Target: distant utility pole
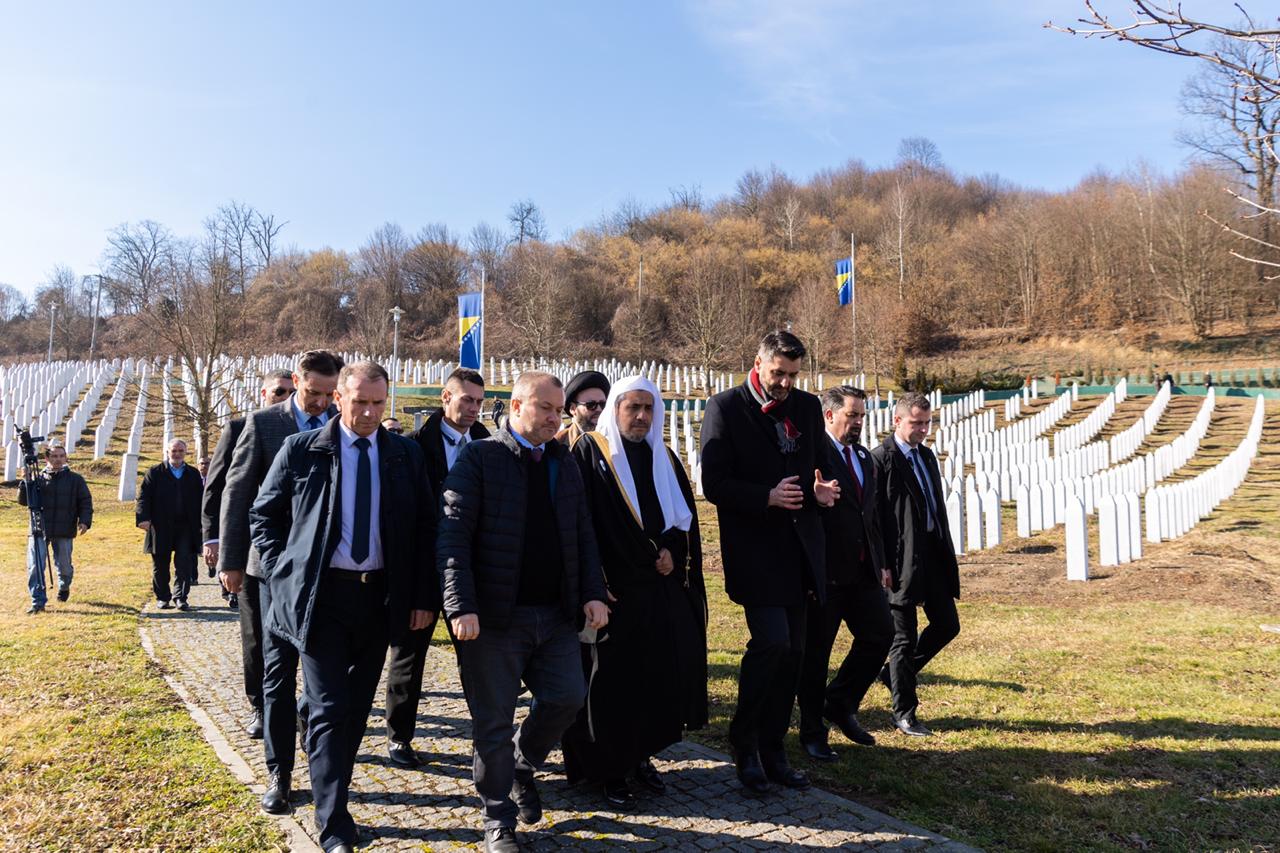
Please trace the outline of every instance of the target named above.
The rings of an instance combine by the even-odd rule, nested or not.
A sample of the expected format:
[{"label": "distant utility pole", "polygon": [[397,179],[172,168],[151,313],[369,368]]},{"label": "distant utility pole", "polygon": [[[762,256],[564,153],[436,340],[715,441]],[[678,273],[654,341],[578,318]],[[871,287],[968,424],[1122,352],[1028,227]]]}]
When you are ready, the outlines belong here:
[{"label": "distant utility pole", "polygon": [[89,349],[88,361],[93,363],[96,345],[96,329],[98,322],[100,306],[100,300],[103,276],[100,274],[95,274],[97,285],[95,291],[91,330],[91,339]]},{"label": "distant utility pole", "polygon": [[389,309],[393,319],[393,353],[391,377],[391,406],[390,417],[396,417],[396,382],[399,371],[398,354],[398,331],[400,319],[405,311],[398,306]]},{"label": "distant utility pole", "polygon": [[54,336],[54,321],[56,316],[57,308],[56,303],[50,303],[50,323],[49,340],[47,358],[47,363],[52,363]]}]

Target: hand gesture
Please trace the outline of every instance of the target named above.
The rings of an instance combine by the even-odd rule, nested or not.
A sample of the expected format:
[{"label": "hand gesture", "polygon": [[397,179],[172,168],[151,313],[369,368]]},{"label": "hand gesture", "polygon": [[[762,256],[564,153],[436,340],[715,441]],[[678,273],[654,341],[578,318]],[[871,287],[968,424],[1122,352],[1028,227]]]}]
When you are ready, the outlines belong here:
[{"label": "hand gesture", "polygon": [[602,601],[589,601],[582,607],[586,616],[586,622],[587,626],[597,630],[606,626],[608,622],[608,608]]},{"label": "hand gesture", "polygon": [[768,506],[791,510],[796,510],[801,508],[803,504],[803,490],[797,483],[799,477],[794,475],[783,478],[769,493]]},{"label": "hand gesture", "polygon": [[814,484],[813,488],[816,501],[823,507],[831,507],[840,496],[840,487],[837,479],[824,480],[819,469],[814,470]]},{"label": "hand gesture", "polygon": [[459,642],[473,640],[478,637],[480,628],[477,614],[469,613],[450,618],[450,623],[454,638]]},{"label": "hand gesture", "polygon": [[667,548],[660,549],[658,558],[655,563],[655,567],[659,574],[665,576],[671,573],[674,569],[674,565],[671,553]]}]

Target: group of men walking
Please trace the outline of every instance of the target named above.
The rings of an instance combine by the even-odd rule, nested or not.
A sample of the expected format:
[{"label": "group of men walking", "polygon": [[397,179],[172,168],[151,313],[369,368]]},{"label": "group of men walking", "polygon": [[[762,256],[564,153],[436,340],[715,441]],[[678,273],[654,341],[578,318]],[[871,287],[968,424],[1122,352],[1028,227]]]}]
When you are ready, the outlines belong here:
[{"label": "group of men walking", "polygon": [[[480,796],[488,851],[518,850],[515,825],[542,819],[536,774],[557,742],[562,744],[568,781],[590,780],[614,809],[633,807],[637,793],[661,794],[666,785],[653,757],[707,721],[707,606],[697,508],[685,470],[663,441],[666,410],[658,386],[640,375],[615,382],[589,371],[564,384],[552,374],[527,370],[514,383],[509,413],[492,435],[479,421],[485,382],[478,372],[459,368],[444,383],[441,409],[407,437],[383,423],[390,380],[382,367],[314,350],[263,382],[264,407],[229,425],[215,450],[202,495],[189,493],[172,447],[138,513],[140,523],[159,505],[180,522],[165,539],[153,525],[147,537],[156,553],[202,553],[238,604],[249,734],[263,738],[270,782],[261,804],[268,813],[289,812],[296,739],[308,756],[317,830],[325,850],[351,850],[357,834],[347,803],[354,764],[385,662],[387,758],[404,767],[420,764],[412,746],[426,656],[438,619],[453,640],[473,730],[473,781]],[[891,687],[895,723],[907,735],[928,734],[916,718],[915,676],[958,629],[954,601],[959,589],[935,459],[920,443],[930,423],[927,398],[908,394],[898,403],[893,437],[871,452],[857,444],[866,394],[844,385],[818,399],[794,387],[805,349],[789,332],[765,337],[746,383],[709,399],[702,431],[702,486],[717,511],[727,594],[743,608],[749,634],[730,734],[739,779],[749,792],[808,787],[807,775],[790,767],[782,745],[798,694],[804,748],[815,760],[834,760],[827,723],[856,743],[875,743],[856,717],[862,697],[877,677]],[[842,622],[853,632],[854,646],[828,685],[828,659]],[[186,587],[170,590],[156,558],[156,597],[185,607]],[[532,697],[528,714],[516,728],[515,709],[524,688]],[[930,626],[917,637],[916,605],[924,604]]]}]

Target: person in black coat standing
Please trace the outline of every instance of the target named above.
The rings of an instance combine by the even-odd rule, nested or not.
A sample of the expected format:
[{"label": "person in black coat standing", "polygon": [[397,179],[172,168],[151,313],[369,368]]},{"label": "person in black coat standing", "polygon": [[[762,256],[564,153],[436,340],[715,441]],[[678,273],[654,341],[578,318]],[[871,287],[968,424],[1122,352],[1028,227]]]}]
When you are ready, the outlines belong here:
[{"label": "person in black coat standing", "polygon": [[[946,506],[942,496],[940,470],[934,453],[922,444],[931,423],[931,404],[925,395],[911,391],[896,401],[893,432],[872,453],[882,487],[880,503],[881,528],[892,581],[889,599],[895,630],[887,664],[879,676],[891,692],[895,726],[906,735],[921,737],[932,733],[917,720],[917,675],[924,666],[960,632],[955,600],[960,596],[959,571],[950,536]],[[923,632],[918,632],[916,606],[922,606],[929,623]]]},{"label": "person in black coat standing", "polygon": [[[845,385],[827,389],[821,396],[827,439],[826,448],[841,488],[841,498],[823,516],[826,539],[826,601],[821,605],[812,597],[806,619],[807,635],[798,698],[801,742],[809,757],[819,761],[834,761],[838,755],[829,747],[826,720],[831,721],[851,742],[874,746],[875,738],[861,726],[856,716],[862,699],[883,665],[893,636],[893,625],[885,592],[888,580],[879,521],[879,483],[870,453],[858,441],[866,411],[866,393],[861,389]],[[842,622],[855,638],[834,679],[827,683],[830,654]]]},{"label": "person in black coat standing", "polygon": [[[433,497],[440,494],[446,475],[466,445],[489,436],[489,430],[478,421],[484,397],[484,379],[477,371],[467,368],[457,368],[447,377],[441,394],[442,408],[430,416],[422,426],[407,437],[417,442],[424,452],[426,475]],[[414,768],[420,764],[411,744],[416,726],[426,658],[436,623],[433,619],[424,629],[407,633],[404,642],[393,644],[390,649],[385,699],[388,756],[397,765]]]},{"label": "person in black coat standing", "polygon": [[[143,479],[136,503],[135,514],[137,526],[146,532],[143,551],[153,559],[153,591],[163,610],[169,608],[175,599],[179,610],[189,610],[187,600],[189,587],[196,568],[196,557],[200,550],[201,503],[203,483],[198,471],[185,464],[186,442],[174,438],[167,447],[167,460],[150,468]],[[170,561],[173,566],[173,588],[170,588]]]},{"label": "person in black coat standing", "polygon": [[717,507],[726,591],[731,600],[743,607],[750,636],[739,672],[738,704],[728,732],[740,781],[752,793],[767,793],[770,781],[792,788],[807,788],[807,776],[789,767],[783,747],[796,692],[804,644],[806,600],[825,593],[825,537],[818,507],[830,507],[840,495],[840,485],[831,478],[820,404],[815,397],[794,387],[806,351],[801,341],[787,331],[773,331],[764,338],[745,384],[713,396],[708,402],[701,433],[702,484],[707,499]]},{"label": "person in black coat standing", "polygon": [[408,631],[424,629],[439,609],[440,591],[433,564],[436,505],[425,476],[423,456],[417,443],[379,427],[388,396],[388,374],[374,362],[357,362],[341,369],[335,394],[340,415],[324,427],[289,436],[273,460],[250,512],[250,530],[271,595],[266,630],[297,650],[304,676],[309,768],[321,846],[327,851],[353,851],[357,829],[348,809],[349,785],[389,643],[401,641]]}]

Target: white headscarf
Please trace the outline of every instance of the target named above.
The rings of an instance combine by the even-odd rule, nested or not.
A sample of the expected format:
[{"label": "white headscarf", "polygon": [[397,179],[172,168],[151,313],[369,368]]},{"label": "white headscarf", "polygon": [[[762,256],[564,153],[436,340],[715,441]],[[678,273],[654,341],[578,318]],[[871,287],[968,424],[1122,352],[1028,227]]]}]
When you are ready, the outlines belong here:
[{"label": "white headscarf", "polygon": [[661,393],[656,385],[646,377],[637,375],[621,379],[612,385],[597,427],[608,443],[611,462],[619,484],[635,510],[639,513],[639,504],[635,482],[625,451],[625,439],[618,422],[617,407],[623,395],[633,391],[645,391],[652,395],[654,403],[654,414],[650,429],[645,439],[652,451],[653,465],[652,476],[664,519],[664,530],[674,527],[685,531],[689,531],[693,516],[684,497],[670,457],[663,442],[665,414]]}]

